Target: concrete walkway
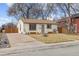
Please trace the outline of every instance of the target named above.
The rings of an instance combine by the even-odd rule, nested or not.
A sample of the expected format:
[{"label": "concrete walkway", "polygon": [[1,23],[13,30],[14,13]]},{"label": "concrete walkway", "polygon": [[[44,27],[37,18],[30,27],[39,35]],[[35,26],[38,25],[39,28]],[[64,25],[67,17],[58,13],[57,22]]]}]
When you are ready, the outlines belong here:
[{"label": "concrete walkway", "polygon": [[23,46],[27,45],[25,46],[33,45],[37,46],[35,45],[39,46],[37,45],[43,45],[43,43],[35,40],[35,39],[27,35],[15,33],[7,33],[7,36],[10,43],[11,47]]}]

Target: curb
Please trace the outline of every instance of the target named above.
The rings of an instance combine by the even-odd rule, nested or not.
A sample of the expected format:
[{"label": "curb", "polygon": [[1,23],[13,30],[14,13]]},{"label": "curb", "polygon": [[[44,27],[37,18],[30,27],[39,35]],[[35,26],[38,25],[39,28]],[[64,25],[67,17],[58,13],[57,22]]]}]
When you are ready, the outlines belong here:
[{"label": "curb", "polygon": [[42,46],[36,47],[36,49],[43,50],[47,49],[51,49],[62,48],[70,47],[79,45],[79,40],[77,40],[75,41],[70,42],[72,41],[69,42],[65,42],[52,44],[47,44]]},{"label": "curb", "polygon": [[[0,55],[5,55],[9,54],[7,55],[14,54],[15,54],[19,52],[20,53],[25,50],[28,51],[26,52],[30,52],[41,51],[51,49],[63,48],[76,46],[79,45],[79,40],[77,40],[75,41],[70,42],[72,41],[69,42],[65,42],[52,44],[47,44],[38,46],[34,47],[36,46],[31,47],[27,48],[29,47],[25,47],[20,49],[17,47],[17,49],[15,48],[13,49],[12,47],[12,50],[7,50],[9,51],[5,50],[3,50],[3,52],[0,52]],[[5,53],[4,51],[5,51],[7,52]],[[27,49],[28,50],[26,50],[26,49]],[[17,51],[18,50],[20,51]]]}]

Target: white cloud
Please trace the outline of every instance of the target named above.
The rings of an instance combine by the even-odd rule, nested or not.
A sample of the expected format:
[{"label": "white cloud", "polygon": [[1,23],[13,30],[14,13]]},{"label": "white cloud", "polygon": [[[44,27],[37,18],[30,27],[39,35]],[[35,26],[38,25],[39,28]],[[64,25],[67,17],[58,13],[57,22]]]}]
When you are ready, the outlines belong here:
[{"label": "white cloud", "polygon": [[11,7],[13,4],[14,3],[6,3],[8,7]]}]

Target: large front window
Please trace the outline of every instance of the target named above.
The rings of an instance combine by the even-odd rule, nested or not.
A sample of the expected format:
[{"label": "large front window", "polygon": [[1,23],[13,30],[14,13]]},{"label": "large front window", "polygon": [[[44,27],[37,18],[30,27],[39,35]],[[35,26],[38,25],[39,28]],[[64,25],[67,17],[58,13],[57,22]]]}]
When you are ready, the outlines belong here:
[{"label": "large front window", "polygon": [[36,24],[29,24],[29,30],[36,30]]},{"label": "large front window", "polygon": [[50,29],[51,29],[51,24],[47,24],[47,28]]}]

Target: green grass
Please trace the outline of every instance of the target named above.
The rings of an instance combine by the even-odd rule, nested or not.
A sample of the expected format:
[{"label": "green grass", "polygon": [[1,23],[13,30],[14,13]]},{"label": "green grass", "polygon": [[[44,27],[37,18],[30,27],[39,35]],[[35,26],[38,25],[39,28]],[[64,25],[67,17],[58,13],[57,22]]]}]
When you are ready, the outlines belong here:
[{"label": "green grass", "polygon": [[64,42],[77,40],[79,39],[79,35],[75,35],[69,34],[71,35],[65,34],[48,34],[48,37],[44,37],[43,35],[39,35],[31,34],[33,35],[29,35],[39,41],[41,41],[41,42],[49,44],[50,43],[55,43]]}]

